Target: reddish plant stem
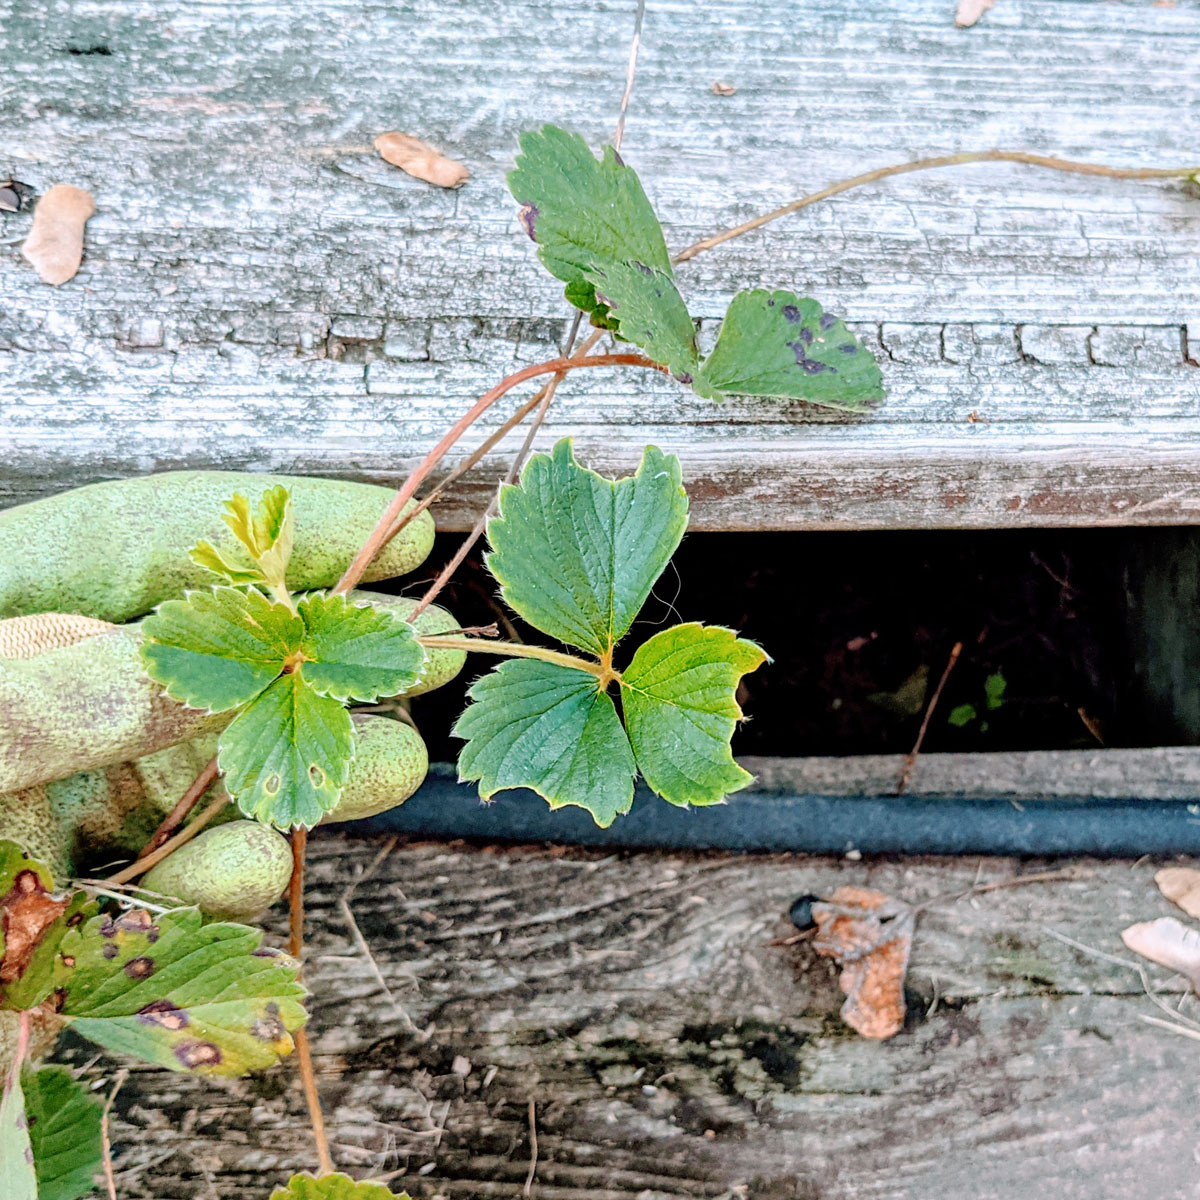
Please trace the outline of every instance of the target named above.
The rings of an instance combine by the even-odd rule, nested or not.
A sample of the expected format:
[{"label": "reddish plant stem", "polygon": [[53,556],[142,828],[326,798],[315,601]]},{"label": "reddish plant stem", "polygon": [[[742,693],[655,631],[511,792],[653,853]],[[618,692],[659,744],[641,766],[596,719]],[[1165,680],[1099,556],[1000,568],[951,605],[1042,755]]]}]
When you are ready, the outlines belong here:
[{"label": "reddish plant stem", "polygon": [[184,822],[196,804],[216,780],[219,772],[217,759],[215,755],[195,779],[136,857],[141,860],[164,844]]},{"label": "reddish plant stem", "polygon": [[308,830],[303,827],[296,827],[292,833],[293,868],[289,884],[289,953],[299,961],[302,953],[304,930],[304,914],[303,893]]},{"label": "reddish plant stem", "polygon": [[305,1028],[301,1026],[293,1035],[298,1067],[317,1153],[320,1175],[334,1174],[336,1168],[332,1158],[313,1065],[310,1043]]},{"label": "reddish plant stem", "polygon": [[22,1066],[28,1050],[31,1034],[32,1011],[23,1010],[18,1013],[18,1032],[11,1067],[5,1079],[2,1098],[6,1099],[19,1078]]},{"label": "reddish plant stem", "polygon": [[470,426],[499,399],[514,387],[529,379],[586,367],[635,366],[667,373],[667,369],[639,354],[630,353],[567,358],[563,357],[526,367],[503,380],[483,395],[437,444],[406,480],[334,589],[335,594],[349,592],[361,579],[362,575],[387,539],[391,528],[420,485]]},{"label": "reddish plant stem", "polygon": [[203,830],[212,819],[228,805],[229,798],[222,793],[207,805],[194,820],[176,833],[157,849],[149,853],[106,879],[106,883],[113,886],[126,883],[150,870],[154,866],[190,840]]}]

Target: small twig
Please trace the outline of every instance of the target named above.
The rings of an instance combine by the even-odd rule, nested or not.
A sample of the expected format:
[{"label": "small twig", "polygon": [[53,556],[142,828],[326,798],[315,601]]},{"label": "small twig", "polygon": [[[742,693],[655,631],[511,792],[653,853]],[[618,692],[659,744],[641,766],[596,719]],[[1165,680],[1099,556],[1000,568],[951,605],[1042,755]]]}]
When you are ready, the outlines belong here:
[{"label": "small twig", "polygon": [[148,871],[154,866],[197,835],[216,816],[229,804],[228,796],[217,796],[197,817],[156,850],[112,875],[104,881],[109,887],[124,884]]},{"label": "small twig", "polygon": [[306,1028],[300,1027],[293,1035],[298,1067],[307,1106],[317,1154],[320,1174],[331,1174],[336,1170],[330,1150],[326,1128],[315,1076],[310,1045]]},{"label": "small twig", "polygon": [[299,961],[302,955],[304,931],[304,910],[303,893],[308,829],[298,825],[292,833],[293,868],[289,883],[289,954]]},{"label": "small twig", "polygon": [[528,1120],[530,1144],[530,1162],[525,1182],[521,1193],[527,1200],[531,1195],[537,1167],[539,1150],[536,1117],[536,1104],[534,1099],[530,1098],[528,1105]]},{"label": "small twig", "polygon": [[109,1200],[118,1200],[115,1181],[109,1128],[109,1118],[116,1096],[129,1074],[128,1068],[123,1068],[116,1075],[113,1086],[103,1106],[101,1121],[102,1156],[104,1173]]},{"label": "small twig", "polygon": [[347,898],[343,896],[339,901],[339,907],[356,946],[368,965],[388,1002],[410,1032],[419,1038],[424,1038],[424,1033],[415,1024],[408,1013],[395,997],[388,985],[366,939],[360,929]]},{"label": "small twig", "polygon": [[[539,646],[454,636],[424,635],[416,639],[421,646],[431,649],[461,650],[509,657],[533,659],[552,663],[592,674],[600,678],[604,677],[606,668],[600,663],[564,653],[550,650]],[[614,678],[610,672],[609,679]]]},{"label": "small twig", "polygon": [[1018,876],[1012,879],[983,883],[978,883],[960,892],[939,895],[912,906],[912,912],[918,913],[928,908],[947,903],[951,903],[966,897],[998,890],[1040,883],[1063,882],[1072,882],[1087,877],[1087,873],[1071,869],[1063,869]]},{"label": "small twig", "polygon": [[673,256],[674,263],[685,262],[702,252],[759,228],[773,221],[843,192],[890,177],[912,172],[980,162],[1014,162],[1069,173],[1135,180],[1177,178],[1189,178],[1200,172],[1200,167],[1158,168],[1120,168],[1069,160],[1026,152],[994,149],[925,158],[875,169],[834,183],[751,220],[693,244]]},{"label": "small twig", "polygon": [[215,781],[219,775],[217,758],[215,755],[194,779],[180,799],[164,819],[138,855],[138,859],[144,858],[165,843],[183,823],[194,807]]},{"label": "small twig", "polygon": [[905,792],[916,764],[931,718],[940,698],[949,676],[963,650],[963,643],[959,640],[952,648],[945,668],[926,709],[914,746],[906,757],[904,767],[895,793],[898,797]]},{"label": "small twig", "polygon": [[1189,1028],[1183,1025],[1147,1014],[1138,1014],[1138,1019],[1148,1024],[1164,1028],[1181,1036],[1200,1041],[1200,1031]]},{"label": "small twig", "polygon": [[500,398],[522,382],[548,374],[553,375],[577,369],[611,366],[635,366],[670,374],[667,369],[642,355],[630,353],[552,359],[543,363],[531,365],[514,373],[491,388],[457,421],[406,479],[334,589],[335,594],[343,594],[354,587],[387,540],[393,526],[422,483],[470,426]]},{"label": "small twig", "polygon": [[613,140],[613,149],[619,152],[622,143],[627,113],[635,81],[645,10],[645,0],[638,0],[635,17],[634,28],[630,44],[626,73],[625,87],[620,101],[619,112]]}]

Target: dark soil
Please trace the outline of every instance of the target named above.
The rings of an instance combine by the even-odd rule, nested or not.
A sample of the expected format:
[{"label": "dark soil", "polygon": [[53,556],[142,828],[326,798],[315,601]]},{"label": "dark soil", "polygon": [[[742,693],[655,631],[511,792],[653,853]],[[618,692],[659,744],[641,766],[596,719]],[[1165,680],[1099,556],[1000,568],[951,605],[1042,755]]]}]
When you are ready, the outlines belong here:
[{"label": "dark soil", "polygon": [[[740,699],[749,719],[734,738],[736,754],[825,755],[903,752],[912,748],[926,707],[956,642],[964,644],[929,726],[924,745],[926,752],[1071,748],[1132,744],[1119,713],[1127,660],[1121,604],[1120,533],[1109,531],[690,534],[628,637],[630,652],[642,638],[675,619],[728,625],[762,644],[775,660],[745,680]],[[524,641],[548,641],[506,612],[477,552],[442,596],[463,626],[510,619]],[[460,744],[447,732],[465,703],[465,689],[489,664],[478,658],[457,683],[415,702],[414,713],[435,759],[453,759]],[[459,535],[441,536],[430,562],[438,566],[452,554]]]}]

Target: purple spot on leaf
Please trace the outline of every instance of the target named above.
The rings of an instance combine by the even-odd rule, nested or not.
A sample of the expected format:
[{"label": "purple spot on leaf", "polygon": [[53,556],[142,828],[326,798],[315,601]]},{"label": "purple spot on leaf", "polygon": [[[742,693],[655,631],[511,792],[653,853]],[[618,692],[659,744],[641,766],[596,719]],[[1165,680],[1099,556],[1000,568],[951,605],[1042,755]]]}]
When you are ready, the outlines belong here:
[{"label": "purple spot on leaf", "polygon": [[175,1047],[174,1052],[177,1058],[184,1067],[193,1068],[221,1064],[223,1057],[220,1048],[211,1042],[189,1041]]},{"label": "purple spot on leaf", "polygon": [[818,360],[807,360],[799,364],[807,374],[812,375],[820,374],[830,369],[826,364]]},{"label": "purple spot on leaf", "polygon": [[806,361],[805,346],[803,342],[798,340],[792,342],[786,343],[793,351],[795,358],[796,364],[802,364]]},{"label": "purple spot on leaf", "polygon": [[613,157],[618,165],[624,167],[625,165],[624,161],[619,151],[614,148],[612,148]]},{"label": "purple spot on leaf", "polygon": [[676,380],[682,384],[689,385],[693,383],[693,377],[691,373],[683,372],[675,375]]},{"label": "purple spot on leaf", "polygon": [[785,319],[792,323],[799,323],[801,319],[801,315],[797,306],[788,304],[782,310]]},{"label": "purple spot on leaf", "polygon": [[842,352],[848,354],[855,354],[858,350],[858,346],[854,343],[847,343],[839,346],[838,349]]},{"label": "purple spot on leaf", "polygon": [[826,331],[833,327],[838,321],[837,317],[828,313],[823,313],[819,320],[819,325],[821,329]]},{"label": "purple spot on leaf", "polygon": [[811,329],[806,327],[801,330],[798,335],[801,341],[803,341],[806,346],[811,346],[814,340],[815,335]]},{"label": "purple spot on leaf", "polygon": [[189,1023],[188,1015],[176,1005],[167,1000],[159,1000],[146,1005],[137,1012],[138,1020],[145,1024],[157,1025],[172,1031],[176,1031],[187,1027]]},{"label": "purple spot on leaf", "polygon": [[539,211],[536,205],[532,203],[524,203],[518,213],[518,218],[530,238],[537,241],[535,230],[536,222]]},{"label": "purple spot on leaf", "polygon": [[102,954],[104,958],[110,960],[118,956],[119,950],[117,946],[111,942],[106,944],[102,948]]}]

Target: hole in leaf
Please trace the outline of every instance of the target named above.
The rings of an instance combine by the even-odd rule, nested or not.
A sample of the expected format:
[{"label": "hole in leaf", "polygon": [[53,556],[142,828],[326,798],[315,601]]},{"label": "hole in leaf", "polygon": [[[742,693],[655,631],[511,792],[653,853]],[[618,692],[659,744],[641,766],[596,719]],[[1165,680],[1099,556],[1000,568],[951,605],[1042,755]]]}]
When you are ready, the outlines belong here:
[{"label": "hole in leaf", "polygon": [[310,780],[314,788],[320,789],[324,785],[326,778],[325,772],[318,766],[314,764],[310,766],[309,771]]}]

